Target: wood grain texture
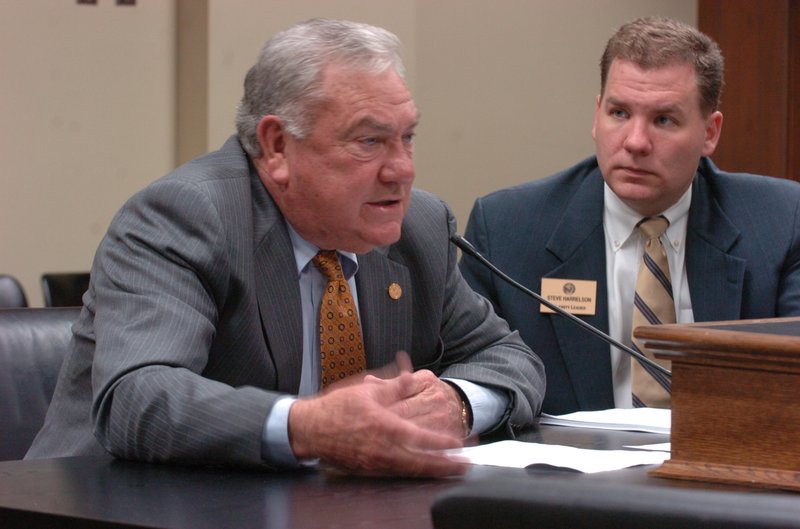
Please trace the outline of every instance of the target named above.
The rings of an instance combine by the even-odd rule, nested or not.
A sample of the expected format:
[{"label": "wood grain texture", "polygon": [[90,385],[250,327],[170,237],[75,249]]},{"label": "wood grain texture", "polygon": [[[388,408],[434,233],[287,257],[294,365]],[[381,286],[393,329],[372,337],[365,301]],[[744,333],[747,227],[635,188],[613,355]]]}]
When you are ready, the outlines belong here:
[{"label": "wood grain texture", "polygon": [[[673,367],[672,400],[671,459],[652,473],[656,476],[739,484],[751,486],[800,490],[800,452],[796,449],[800,436],[800,408],[796,405],[800,397],[800,336],[786,333],[800,332],[800,318],[778,318],[780,319],[638,327],[634,334],[659,357],[670,359]],[[768,334],[771,325],[783,334]]]},{"label": "wood grain texture", "polygon": [[797,151],[798,139],[796,130],[800,103],[796,91],[798,72],[795,64],[800,46],[798,35],[797,12],[800,7],[798,0],[773,0],[766,2],[755,0],[700,0],[698,4],[698,28],[718,42],[725,58],[725,71],[726,85],[723,92],[721,108],[724,116],[723,133],[713,158],[719,167],[728,171],[749,172],[800,180]]}]

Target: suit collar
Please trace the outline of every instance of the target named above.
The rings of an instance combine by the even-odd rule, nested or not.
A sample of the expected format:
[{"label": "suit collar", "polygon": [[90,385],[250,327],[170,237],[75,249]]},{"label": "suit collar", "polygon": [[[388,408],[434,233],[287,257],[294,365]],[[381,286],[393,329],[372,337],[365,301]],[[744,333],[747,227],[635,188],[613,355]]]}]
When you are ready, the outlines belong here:
[{"label": "suit collar", "polygon": [[686,267],[695,321],[728,320],[738,319],[741,314],[742,295],[744,282],[745,260],[729,254],[741,235],[740,231],[725,213],[717,201],[715,188],[717,170],[708,158],[701,159],[698,177],[695,179],[687,232]]},{"label": "suit collar", "polygon": [[[413,293],[409,270],[396,253],[391,251],[390,247],[377,249],[365,254],[359,255],[359,269],[356,279],[365,349],[368,353],[367,358],[368,370],[380,367],[393,361],[396,352],[402,350],[410,352],[412,332],[412,309]],[[402,290],[399,297],[389,294],[389,286],[395,284]]]},{"label": "suit collar", "polygon": [[689,227],[696,235],[721,252],[728,252],[742,234],[722,209],[716,199],[716,194],[715,190],[717,169],[709,159],[705,158],[701,162],[698,173],[693,184],[693,194],[689,217]]},{"label": "suit collar", "polygon": [[[564,206],[564,212],[546,245],[547,250],[561,262],[543,277],[592,280],[597,282],[596,303],[596,312],[594,316],[581,316],[585,321],[604,331],[608,332],[608,309],[606,279],[605,238],[603,228],[603,177],[595,165],[578,184],[576,190]],[[596,409],[598,405],[613,407],[613,393],[608,345],[564,318],[553,314],[551,320],[569,377],[580,409]]]},{"label": "suit collar", "polygon": [[566,261],[571,258],[581,245],[585,244],[588,238],[596,234],[598,229],[602,234],[603,190],[603,179],[599,169],[595,166],[579,184],[576,191],[565,204],[563,213],[546,245],[546,249],[561,261]]},{"label": "suit collar", "polygon": [[250,169],[253,214],[254,254],[254,273],[259,312],[265,336],[275,367],[279,391],[296,394],[300,381],[302,358],[302,312],[294,252],[285,222],[282,215],[251,164]]}]

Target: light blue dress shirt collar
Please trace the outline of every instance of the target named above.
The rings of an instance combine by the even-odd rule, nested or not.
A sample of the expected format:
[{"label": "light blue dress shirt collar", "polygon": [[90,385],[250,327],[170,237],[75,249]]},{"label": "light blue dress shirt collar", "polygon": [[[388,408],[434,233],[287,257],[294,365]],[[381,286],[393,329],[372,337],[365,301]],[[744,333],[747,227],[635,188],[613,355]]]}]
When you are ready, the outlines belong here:
[{"label": "light blue dress shirt collar", "polygon": [[[321,250],[316,246],[303,239],[291,225],[287,222],[288,230],[297,266],[298,278],[306,271],[314,256]],[[337,250],[340,257],[345,278],[349,280],[355,275],[358,269],[358,260],[355,253]]]}]

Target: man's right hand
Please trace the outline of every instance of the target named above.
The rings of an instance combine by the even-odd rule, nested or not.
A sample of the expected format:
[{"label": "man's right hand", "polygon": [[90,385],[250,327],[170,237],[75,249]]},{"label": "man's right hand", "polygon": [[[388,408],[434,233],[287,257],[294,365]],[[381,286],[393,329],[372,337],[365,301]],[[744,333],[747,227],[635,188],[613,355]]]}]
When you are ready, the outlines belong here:
[{"label": "man's right hand", "polygon": [[397,377],[383,380],[372,377],[368,381],[333,389],[313,398],[297,400],[290,409],[288,426],[291,446],[297,459],[316,458],[339,469],[355,473],[400,476],[425,476],[432,477],[464,474],[469,466],[437,451],[462,447],[462,439],[427,429],[388,410],[395,404],[413,396],[418,386],[410,372],[401,372]]}]

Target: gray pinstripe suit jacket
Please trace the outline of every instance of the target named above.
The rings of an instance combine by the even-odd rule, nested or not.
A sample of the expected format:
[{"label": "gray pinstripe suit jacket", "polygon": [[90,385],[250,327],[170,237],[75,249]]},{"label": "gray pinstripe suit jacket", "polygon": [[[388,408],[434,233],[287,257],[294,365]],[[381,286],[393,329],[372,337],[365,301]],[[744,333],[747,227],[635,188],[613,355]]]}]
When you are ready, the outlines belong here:
[{"label": "gray pinstripe suit jacket", "polygon": [[[119,457],[145,460],[261,464],[261,436],[265,419],[278,395],[297,392],[301,369],[301,310],[293,251],[282,216],[249,163],[235,136],[219,150],[187,164],[133,196],[115,217],[95,256],[89,288],[44,426],[26,457],[51,457],[109,452]],[[440,199],[415,190],[398,243],[360,256],[357,283],[369,369],[389,363],[397,350],[408,350],[416,367],[506,390],[513,402],[503,427],[530,424],[540,408],[544,393],[543,365],[495,313],[490,304],[471,291],[457,269],[455,252],[447,239],[456,227],[451,213]],[[386,287],[394,281],[403,287],[403,296],[395,301],[387,295]]]}]

